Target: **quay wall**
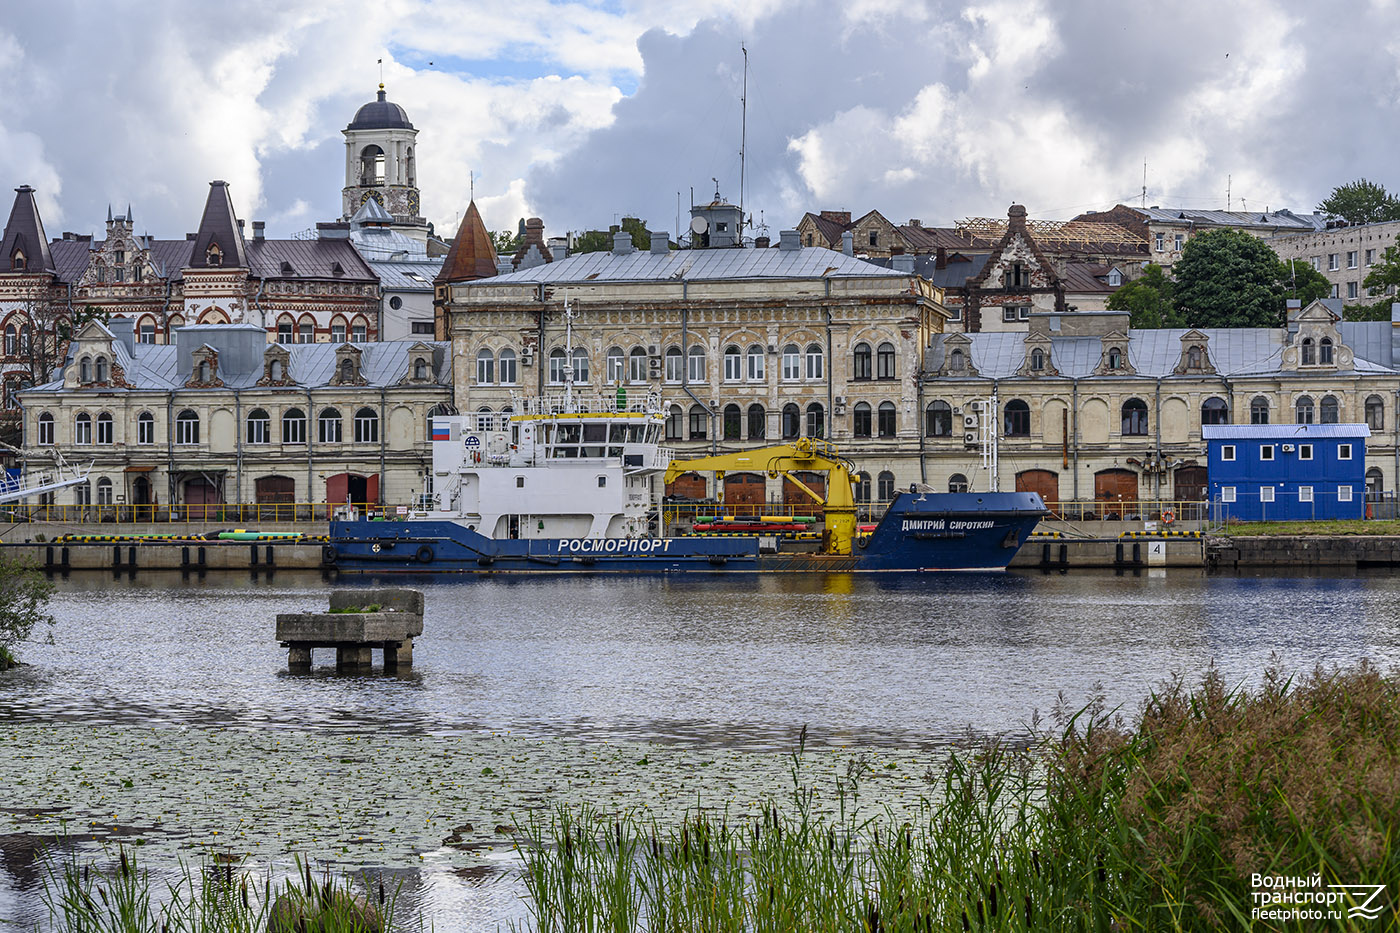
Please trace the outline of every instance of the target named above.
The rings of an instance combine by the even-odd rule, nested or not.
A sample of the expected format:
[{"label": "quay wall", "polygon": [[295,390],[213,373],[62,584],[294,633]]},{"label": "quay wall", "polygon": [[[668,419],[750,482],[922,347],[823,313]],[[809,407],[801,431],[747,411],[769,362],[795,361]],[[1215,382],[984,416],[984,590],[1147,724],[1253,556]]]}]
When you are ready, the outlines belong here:
[{"label": "quay wall", "polygon": [[1400,535],[1290,535],[1252,536],[1234,535],[1210,537],[1206,542],[1206,566],[1221,569],[1231,569],[1239,567],[1320,567],[1354,568],[1364,566],[1400,566]]}]

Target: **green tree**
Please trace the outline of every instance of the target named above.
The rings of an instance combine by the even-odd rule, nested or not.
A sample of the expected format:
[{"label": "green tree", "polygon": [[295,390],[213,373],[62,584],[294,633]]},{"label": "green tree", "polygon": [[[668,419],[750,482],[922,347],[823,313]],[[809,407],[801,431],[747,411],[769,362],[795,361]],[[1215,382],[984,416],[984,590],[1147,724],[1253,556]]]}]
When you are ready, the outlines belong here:
[{"label": "green tree", "polygon": [[1184,315],[1186,327],[1277,327],[1283,324],[1284,299],[1279,279],[1280,261],[1276,253],[1261,240],[1245,232],[1230,227],[1203,232],[1188,240],[1173,270],[1175,274],[1174,305]]},{"label": "green tree", "polygon": [[611,249],[612,245],[611,235],[606,231],[591,230],[583,233],[576,237],[571,250],[573,254],[603,251]]},{"label": "green tree", "polygon": [[1304,307],[1317,300],[1330,296],[1332,287],[1330,282],[1306,260],[1281,260],[1276,273],[1279,291],[1284,299],[1299,299]]},{"label": "green tree", "polygon": [[518,250],[521,240],[519,236],[508,231],[495,231],[490,233],[497,256],[511,256]]},{"label": "green tree", "polygon": [[624,217],[619,225],[614,225],[607,231],[593,230],[585,232],[577,237],[571,250],[572,254],[612,250],[613,246],[613,235],[620,230],[631,234],[633,246],[639,250],[650,250],[651,235],[644,220],[633,217]]},{"label": "green tree", "polygon": [[1362,283],[1372,297],[1382,297],[1389,288],[1400,287],[1400,236],[1397,236],[1396,244],[1386,248],[1379,262],[1373,266]]},{"label": "green tree", "polygon": [[53,584],[45,579],[39,571],[0,552],[0,672],[15,664],[13,649],[17,644],[29,638],[36,626],[41,624],[52,625],[55,620],[47,611],[47,604],[54,590]]},{"label": "green tree", "polygon": [[1317,210],[1337,215],[1353,224],[1361,224],[1400,220],[1400,199],[1386,192],[1384,187],[1363,178],[1334,188],[1330,196],[1317,206]]},{"label": "green tree", "polygon": [[1142,276],[1118,288],[1108,299],[1106,307],[1110,310],[1130,312],[1130,327],[1137,329],[1149,329],[1185,326],[1184,316],[1172,304],[1173,285],[1159,265],[1149,263],[1145,268]]},{"label": "green tree", "polygon": [[1373,304],[1353,304],[1344,306],[1343,319],[1347,321],[1389,321],[1391,316],[1389,303],[1381,302]]}]

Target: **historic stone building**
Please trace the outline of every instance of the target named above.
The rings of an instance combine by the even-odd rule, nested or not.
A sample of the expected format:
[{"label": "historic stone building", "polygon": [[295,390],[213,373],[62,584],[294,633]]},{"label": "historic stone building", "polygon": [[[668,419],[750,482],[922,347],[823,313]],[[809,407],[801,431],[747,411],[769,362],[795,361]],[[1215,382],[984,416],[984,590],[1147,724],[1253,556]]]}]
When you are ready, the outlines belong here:
[{"label": "historic stone building", "polygon": [[1081,214],[1073,221],[1117,225],[1146,242],[1148,253],[1143,258],[1162,267],[1169,272],[1175,263],[1180,260],[1185,243],[1198,232],[1226,228],[1241,230],[1265,239],[1291,234],[1311,233],[1324,229],[1329,215],[1319,213],[1297,214],[1288,209],[1256,211],[1205,210],[1184,208],[1138,207],[1120,204],[1109,210]]},{"label": "historic stone building", "polygon": [[125,515],[158,520],[195,505],[214,518],[219,513],[206,507],[222,503],[255,503],[290,506],[294,503],[411,503],[424,491],[432,461],[426,428],[431,414],[451,411],[450,366],[444,344],[410,341],[359,344],[269,344],[262,328],[252,325],[187,325],[176,329],[169,344],[141,343],[129,318],[84,325],[73,340],[70,355],[53,381],[22,392],[26,461],[37,470],[55,449],[70,463],[92,464],[88,483],[57,492],[56,504],[142,507]]},{"label": "historic stone building", "polygon": [[[665,234],[654,233],[650,250],[636,250],[628,233],[616,234],[612,251],[581,254],[500,275],[487,275],[493,256],[478,248],[471,280],[440,284],[452,346],[458,408],[486,414],[513,408],[513,394],[560,394],[570,381],[576,394],[611,397],[618,393],[659,392],[665,400],[667,441],[684,457],[769,445],[805,436],[830,438],[878,481],[861,489],[866,498],[892,492],[895,475],[916,479],[920,441],[919,369],[925,348],[947,319],[939,291],[917,275],[891,270],[826,249],[804,247],[797,231],[786,231],[772,248],[721,247],[671,250]],[[805,502],[799,493],[758,471],[725,476],[728,500]],[[715,491],[701,477],[688,477],[671,492],[700,498]],[[470,231],[462,230],[453,248],[468,251]],[[737,207],[730,219],[708,218],[711,227],[738,222]],[[571,315],[572,347],[566,335],[566,313]]]},{"label": "historic stone building", "polygon": [[1096,502],[1091,514],[1139,514],[1124,504],[1140,499],[1202,500],[1205,495],[1205,446],[1200,435],[1202,424],[1362,422],[1370,426],[1366,470],[1368,496],[1394,489],[1400,465],[1395,404],[1400,400],[1400,322],[1341,323],[1336,309],[1320,302],[1290,310],[1287,329],[1129,330],[1126,312],[1033,313],[1028,333],[935,334],[928,351],[922,381],[925,441],[921,476],[938,488],[987,487],[981,454],[969,440],[985,418],[994,417],[1000,437],[1001,488],[1037,490],[1048,502]]},{"label": "historic stone building", "polygon": [[386,99],[385,86],[380,83],[376,100],[361,106],[343,132],[346,144],[345,185],[342,192],[342,222],[349,222],[366,202],[373,200],[392,216],[394,230],[425,243],[429,237],[429,225],[421,215],[421,196],[417,184],[416,143],[418,131],[410,121],[403,107]]},{"label": "historic stone building", "polygon": [[1370,296],[1363,283],[1373,266],[1383,261],[1386,248],[1396,246],[1400,233],[1400,221],[1356,225],[1332,224],[1321,230],[1271,237],[1267,241],[1282,259],[1306,262],[1328,279],[1332,286],[1331,297],[1341,299],[1351,304],[1372,304],[1382,300],[1389,304],[1389,297],[1395,295],[1395,286],[1389,286],[1383,296]]}]

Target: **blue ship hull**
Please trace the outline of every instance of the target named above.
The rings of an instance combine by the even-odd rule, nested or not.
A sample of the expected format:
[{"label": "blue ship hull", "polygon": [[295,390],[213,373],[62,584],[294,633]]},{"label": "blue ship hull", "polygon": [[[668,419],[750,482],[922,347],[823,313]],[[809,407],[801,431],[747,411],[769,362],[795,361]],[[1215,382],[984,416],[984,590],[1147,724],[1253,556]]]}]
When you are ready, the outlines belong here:
[{"label": "blue ship hull", "polygon": [[620,539],[490,539],[451,520],[333,521],[325,561],[345,573],[469,573],[808,572],[1003,571],[1047,510],[1035,493],[899,493],[872,534],[860,539],[852,554],[760,553],[757,536]]}]

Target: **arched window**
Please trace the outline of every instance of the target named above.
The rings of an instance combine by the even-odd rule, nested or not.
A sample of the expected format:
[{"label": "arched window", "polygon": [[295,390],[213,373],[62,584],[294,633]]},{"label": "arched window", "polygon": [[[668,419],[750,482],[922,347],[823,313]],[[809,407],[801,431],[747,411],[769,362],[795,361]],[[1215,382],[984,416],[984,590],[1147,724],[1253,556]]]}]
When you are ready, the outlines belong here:
[{"label": "arched window", "polygon": [[963,350],[959,348],[955,348],[950,352],[949,357],[948,369],[952,372],[959,373],[966,369],[966,357]]},{"label": "arched window", "polygon": [[1034,372],[1042,372],[1045,368],[1045,355],[1042,349],[1037,347],[1033,349],[1031,354],[1030,369]]},{"label": "arched window", "polygon": [[211,371],[211,367],[208,360],[201,360],[198,365],[197,370],[197,381],[201,383],[206,383],[210,382]]},{"label": "arched window", "polygon": [[806,378],[810,380],[819,380],[823,378],[824,372],[824,355],[821,346],[815,343],[808,346],[806,352]]},{"label": "arched window", "polygon": [[868,504],[871,500],[872,483],[870,473],[861,470],[854,478],[854,493],[855,501],[860,504]]},{"label": "arched window", "polygon": [[741,440],[743,416],[740,407],[735,404],[728,404],[723,411],[723,440]]},{"label": "arched window", "polygon": [[284,345],[290,345],[294,340],[294,322],[290,316],[285,314],[278,318],[277,327],[277,342]]},{"label": "arched window", "polygon": [[48,412],[43,412],[38,417],[37,421],[38,445],[45,446],[52,446],[54,443],[54,417]]},{"label": "arched window", "polygon": [[705,440],[708,436],[709,413],[708,409],[700,405],[691,405],[689,412],[689,439],[694,440]]},{"label": "arched window", "polygon": [[737,382],[743,380],[743,358],[739,347],[731,345],[725,348],[723,360],[723,377],[725,382]]},{"label": "arched window", "polygon": [[888,502],[894,498],[895,481],[893,473],[889,471],[883,471],[878,474],[876,495],[879,502]]},{"label": "arched window", "polygon": [[895,379],[895,349],[891,343],[882,342],[877,349],[877,355],[876,378],[881,379]]},{"label": "arched window", "polygon": [[266,444],[271,442],[270,417],[266,409],[256,408],[249,412],[246,421],[246,444]]},{"label": "arched window", "polygon": [[1117,370],[1122,368],[1123,357],[1121,348],[1117,347],[1111,347],[1108,352],[1107,361],[1107,367],[1111,370]]},{"label": "arched window", "polygon": [[356,443],[377,443],[379,439],[379,421],[377,412],[371,408],[363,407],[356,412],[354,420],[354,439]]},{"label": "arched window", "polygon": [[79,362],[79,382],[86,385],[92,381],[92,366],[90,357],[83,356]]},{"label": "arched window", "polygon": [[1300,424],[1314,424],[1315,411],[1314,400],[1309,396],[1305,395],[1299,397],[1295,403],[1295,423]]},{"label": "arched window", "polygon": [[4,351],[7,356],[12,356],[18,354],[18,330],[16,326],[12,324],[7,324],[5,328],[4,337]]},{"label": "arched window", "polygon": [[926,410],[926,436],[933,437],[947,437],[952,435],[953,427],[951,406],[946,401],[936,400],[929,404]]},{"label": "arched window", "polygon": [[966,476],[959,473],[954,473],[949,477],[948,490],[951,493],[966,493],[969,489],[969,484]]},{"label": "arched window", "polygon": [[853,352],[853,366],[852,379],[857,380],[868,380],[872,378],[873,370],[872,351],[870,345],[864,341],[855,345]]},{"label": "arched window", "polygon": [[799,437],[801,433],[801,414],[799,406],[794,403],[789,403],[783,406],[781,414],[781,430],[783,439],[790,439]]},{"label": "arched window", "polygon": [[284,378],[284,373],[283,362],[279,359],[274,359],[270,361],[268,370],[270,382],[281,382]]},{"label": "arched window", "polygon": [[766,411],[761,404],[753,404],[748,408],[747,419],[748,439],[753,440],[763,440],[766,435]]},{"label": "arched window", "polygon": [[425,419],[426,425],[426,437],[428,441],[432,442],[433,428],[433,420],[437,417],[445,417],[450,416],[453,412],[452,408],[443,402],[435,405],[428,411]]},{"label": "arched window", "polygon": [[626,357],[623,350],[619,347],[612,347],[607,350],[605,358],[605,371],[607,384],[614,385],[623,382],[626,376]]},{"label": "arched window", "polygon": [[318,442],[323,444],[330,443],[341,443],[343,439],[341,417],[339,411],[333,408],[326,408],[321,411],[318,417]]},{"label": "arched window", "polygon": [[859,438],[868,438],[872,436],[872,410],[869,404],[863,401],[854,406],[852,425],[852,436]]},{"label": "arched window", "polygon": [[1371,395],[1366,400],[1364,405],[1366,424],[1373,433],[1382,431],[1384,427],[1384,402],[1379,395]]},{"label": "arched window", "polygon": [[679,405],[671,404],[665,424],[665,436],[668,441],[683,440],[684,434],[683,412]]},{"label": "arched window", "polygon": [[367,342],[367,322],[361,317],[357,316],[351,323],[351,342]]},{"label": "arched window", "polygon": [[825,410],[823,405],[814,402],[808,405],[806,410],[807,422],[807,436],[813,438],[825,438]]},{"label": "arched window", "polygon": [[96,443],[100,445],[111,445],[114,443],[113,416],[109,413],[104,412],[99,414],[96,420]]},{"label": "arched window", "polygon": [[1251,400],[1250,407],[1250,423],[1256,425],[1265,424],[1269,424],[1270,412],[1270,406],[1268,400],[1261,396],[1256,396]]},{"label": "arched window", "polygon": [[572,377],[575,384],[587,385],[590,378],[589,358],[586,349],[582,347],[575,347],[572,352]]},{"label": "arched window", "polygon": [[747,355],[746,377],[749,382],[761,382],[765,380],[765,354],[764,347],[759,345],[752,345],[748,348]]},{"label": "arched window", "polygon": [[384,152],[379,146],[371,144],[365,147],[360,154],[360,186],[376,186],[385,184],[386,169]]},{"label": "arched window", "polygon": [[99,383],[107,383],[109,376],[109,368],[107,359],[100,356],[96,358],[95,367],[95,381]]},{"label": "arched window", "polygon": [[680,348],[675,345],[666,349],[664,360],[664,377],[666,381],[678,383],[682,381],[684,360]]},{"label": "arched window", "polygon": [[330,343],[342,343],[346,342],[347,334],[347,330],[345,322],[343,318],[338,316],[331,320],[330,329]]},{"label": "arched window", "polygon": [[347,357],[340,362],[340,381],[344,383],[349,383],[355,381],[355,361],[351,358]]},{"label": "arched window", "polygon": [[[206,264],[210,267],[222,267],[222,253],[217,244],[211,244],[206,251]],[[100,281],[105,281],[105,271],[99,263],[98,275]]]},{"label": "arched window", "polygon": [[498,371],[499,385],[514,385],[517,381],[517,356],[515,350],[511,348],[502,349],[498,358]]},{"label": "arched window", "polygon": [[883,438],[888,438],[896,436],[897,424],[896,407],[892,402],[887,401],[880,403],[877,414],[877,425],[878,435]]},{"label": "arched window", "polygon": [[698,345],[689,347],[688,356],[688,365],[687,380],[691,383],[702,383],[706,381],[706,360],[705,353],[702,347]]},{"label": "arched window", "polygon": [[104,476],[98,479],[96,486],[96,505],[112,505],[114,501],[112,480],[108,477]]},{"label": "arched window", "polygon": [[648,379],[648,357],[645,349],[639,345],[630,350],[628,360],[628,381],[632,383],[645,383]]},{"label": "arched window", "polygon": [[141,445],[152,445],[155,441],[155,420],[153,414],[149,412],[140,412],[137,421],[137,443]]},{"label": "arched window", "polygon": [[1144,400],[1134,398],[1126,401],[1123,405],[1121,411],[1121,422],[1122,434],[1126,436],[1146,436],[1148,432],[1148,409]]},{"label": "arched window", "polygon": [[559,385],[564,383],[569,370],[565,352],[562,348],[554,348],[549,355],[548,383]]},{"label": "arched window", "polygon": [[1325,337],[1320,340],[1319,349],[1319,363],[1323,365],[1332,365],[1334,361],[1333,350],[1333,343],[1330,338]]},{"label": "arched window", "polygon": [[1335,424],[1339,422],[1339,401],[1335,396],[1327,395],[1322,398],[1320,405],[1320,414],[1319,423],[1324,424]]},{"label": "arched window", "polygon": [[420,357],[415,359],[414,364],[413,379],[420,381],[424,381],[430,379],[430,372],[428,362],[423,358]]},{"label": "arched window", "polygon": [[794,344],[784,345],[782,353],[782,380],[786,382],[801,380],[801,354],[798,346]]},{"label": "arched window", "polygon": [[1202,348],[1196,345],[1193,345],[1188,348],[1187,355],[1187,368],[1194,370],[1198,370],[1203,368],[1203,362],[1204,358]]},{"label": "arched window", "polygon": [[1219,397],[1210,397],[1203,401],[1201,408],[1201,425],[1229,424],[1229,411],[1227,403]]},{"label": "arched window", "polygon": [[12,271],[24,271],[26,268],[26,260],[22,251],[16,250],[12,257]]},{"label": "arched window", "polygon": [[1384,496],[1384,480],[1382,471],[1377,467],[1367,468],[1365,475],[1366,495],[1367,500],[1381,500]]},{"label": "arched window", "polygon": [[1003,435],[1009,437],[1024,437],[1030,435],[1030,410],[1028,404],[1022,400],[1016,399],[1008,402],[1004,409],[1004,426]]},{"label": "arched window", "polygon": [[78,445],[90,445],[92,442],[92,424],[90,415],[86,413],[79,413],[76,417],[74,423],[74,443]]},{"label": "arched window", "polygon": [[495,381],[495,355],[488,349],[484,348],[479,350],[476,359],[476,384],[481,385],[492,385]]},{"label": "arched window", "polygon": [[19,352],[23,354],[29,354],[32,348],[30,336],[30,328],[28,324],[22,324],[20,328],[19,339]]},{"label": "arched window", "polygon": [[1315,365],[1317,361],[1316,347],[1311,337],[1305,338],[1301,341],[1301,359],[1302,365]]},{"label": "arched window", "polygon": [[176,434],[175,443],[183,445],[194,445],[200,443],[200,423],[198,415],[194,411],[186,409],[181,411],[176,418]]}]

